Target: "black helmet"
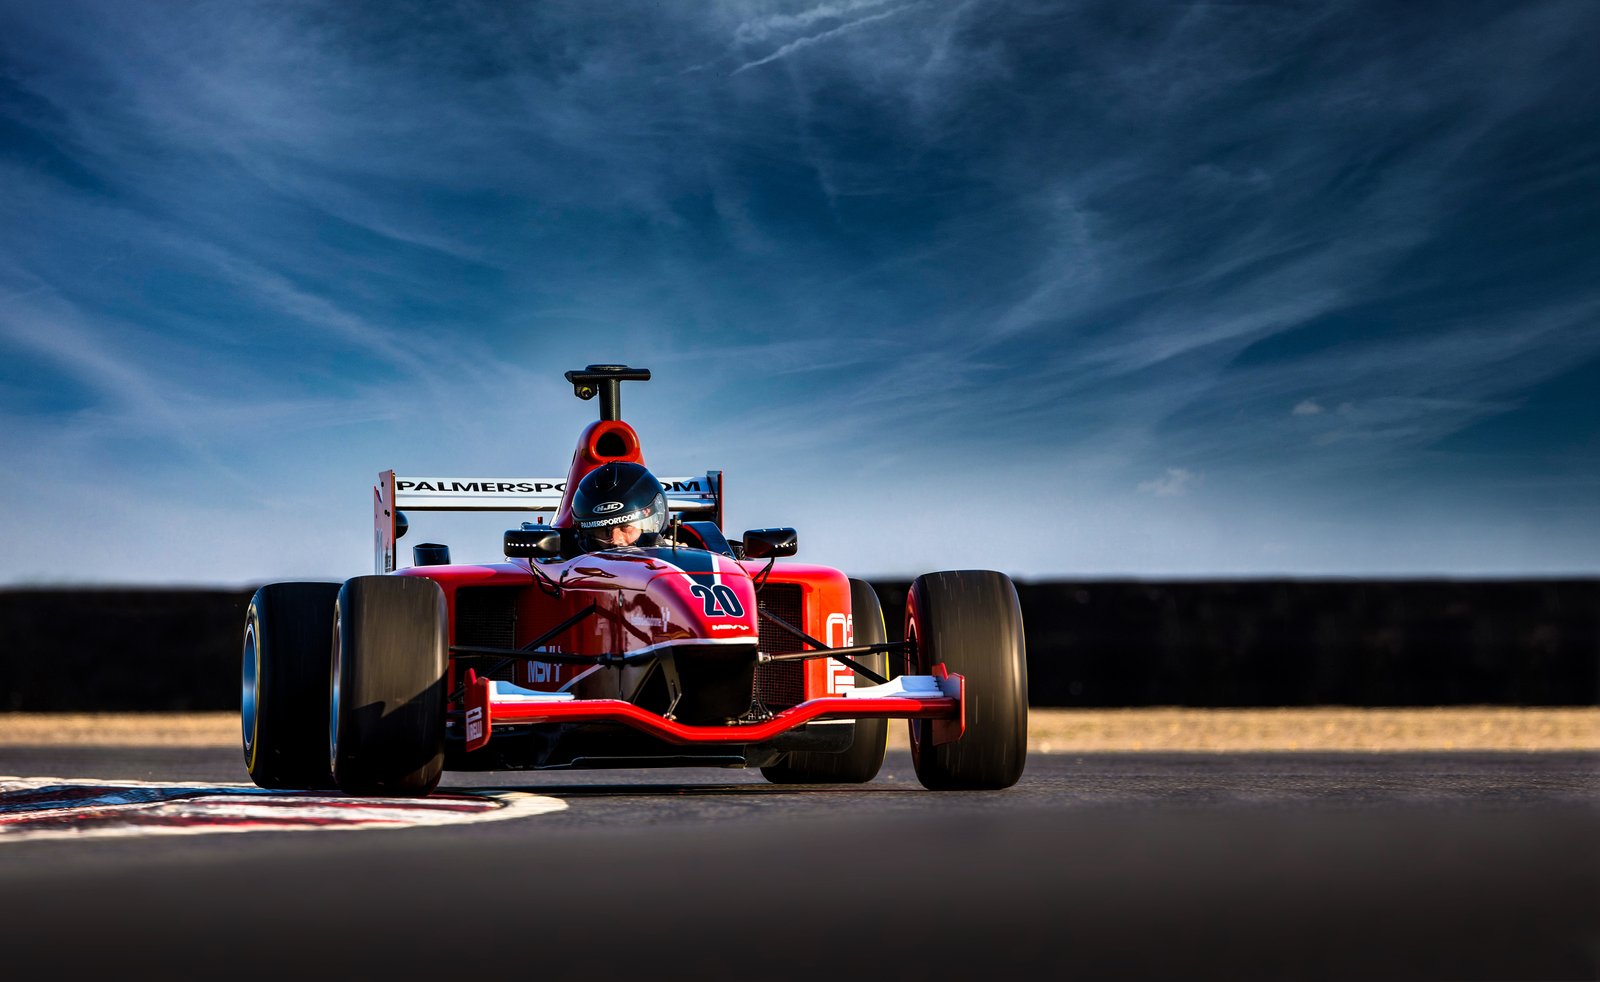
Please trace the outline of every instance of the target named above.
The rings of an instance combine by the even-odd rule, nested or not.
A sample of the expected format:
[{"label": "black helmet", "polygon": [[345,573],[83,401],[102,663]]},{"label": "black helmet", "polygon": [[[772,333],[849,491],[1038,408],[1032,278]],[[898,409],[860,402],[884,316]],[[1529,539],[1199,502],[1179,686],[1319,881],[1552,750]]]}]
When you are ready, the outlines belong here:
[{"label": "black helmet", "polygon": [[[645,546],[654,545],[668,521],[668,504],[661,484],[644,466],[635,463],[609,462],[590,472],[579,483],[572,498],[572,516],[578,528],[581,547],[585,552],[631,545]],[[628,530],[618,535],[616,529],[636,526],[640,534],[630,538]]]}]

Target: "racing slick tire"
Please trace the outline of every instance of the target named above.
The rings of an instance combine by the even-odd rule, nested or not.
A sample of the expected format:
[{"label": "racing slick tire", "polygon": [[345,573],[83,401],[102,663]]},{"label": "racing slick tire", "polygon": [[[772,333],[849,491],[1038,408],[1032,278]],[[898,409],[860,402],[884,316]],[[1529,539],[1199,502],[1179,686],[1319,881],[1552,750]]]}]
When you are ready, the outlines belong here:
[{"label": "racing slick tire", "polygon": [[965,732],[959,740],[935,746],[931,720],[910,720],[910,740],[914,766],[919,782],[930,790],[999,790],[1016,784],[1025,766],[1027,735],[1027,684],[1023,625],[1015,587],[1007,576],[994,571],[954,571],[925,574],[914,581],[907,598],[906,637],[915,644],[907,656],[906,674],[929,674],[941,662],[951,674],[964,676]]},{"label": "racing slick tire", "polygon": [[270,790],[302,789],[320,790],[334,787],[328,763],[324,722],[327,704],[326,680],[338,583],[289,582],[266,585],[254,593],[248,608],[243,641],[241,707],[243,751],[247,770],[255,785]]},{"label": "racing slick tire", "polygon": [[[866,783],[878,774],[884,760],[889,720],[879,718],[854,720],[854,737],[849,749],[840,753],[793,751],[786,754],[776,763],[761,768],[762,775],[774,783],[785,784],[834,783]],[[886,630],[881,605],[871,585],[863,580],[850,579],[854,645],[878,644],[886,641]],[[887,675],[887,658],[882,652],[854,659],[881,675]],[[858,674],[855,681],[862,686],[875,684]]]},{"label": "racing slick tire", "polygon": [[329,673],[330,719],[326,755],[340,790],[353,795],[426,796],[437,786],[443,771],[448,619],[444,594],[436,583],[424,577],[376,575],[348,579],[338,593]]}]

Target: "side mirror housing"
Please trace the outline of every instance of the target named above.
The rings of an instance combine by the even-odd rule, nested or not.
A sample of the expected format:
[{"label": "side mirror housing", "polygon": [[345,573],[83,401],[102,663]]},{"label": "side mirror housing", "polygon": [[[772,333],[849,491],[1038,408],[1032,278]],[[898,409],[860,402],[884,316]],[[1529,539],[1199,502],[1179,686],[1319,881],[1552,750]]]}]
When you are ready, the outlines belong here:
[{"label": "side mirror housing", "polygon": [[743,550],[746,559],[764,559],[791,556],[797,553],[797,531],[792,528],[770,528],[745,531],[743,542]]},{"label": "side mirror housing", "polygon": [[504,533],[503,544],[503,554],[509,558],[543,559],[558,558],[562,555],[562,539],[561,530],[547,526],[528,525],[521,529],[508,530]]},{"label": "side mirror housing", "polygon": [[431,543],[419,543],[413,547],[413,565],[420,566],[449,565],[451,561],[450,550],[447,544]]}]

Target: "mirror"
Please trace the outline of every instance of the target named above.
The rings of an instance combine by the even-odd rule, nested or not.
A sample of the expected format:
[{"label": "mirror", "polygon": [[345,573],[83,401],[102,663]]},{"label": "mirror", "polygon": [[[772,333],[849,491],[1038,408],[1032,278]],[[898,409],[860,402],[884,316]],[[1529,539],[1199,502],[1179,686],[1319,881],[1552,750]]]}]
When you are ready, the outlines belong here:
[{"label": "mirror", "polygon": [[413,565],[420,566],[450,565],[451,561],[449,545],[429,542],[416,544],[413,548]]},{"label": "mirror", "polygon": [[503,540],[503,553],[509,558],[543,559],[560,557],[562,553],[562,543],[561,530],[551,527],[526,524],[521,530],[506,530]]},{"label": "mirror", "polygon": [[791,556],[797,553],[797,531],[791,527],[748,530],[744,535],[744,554],[747,559],[764,559]]}]

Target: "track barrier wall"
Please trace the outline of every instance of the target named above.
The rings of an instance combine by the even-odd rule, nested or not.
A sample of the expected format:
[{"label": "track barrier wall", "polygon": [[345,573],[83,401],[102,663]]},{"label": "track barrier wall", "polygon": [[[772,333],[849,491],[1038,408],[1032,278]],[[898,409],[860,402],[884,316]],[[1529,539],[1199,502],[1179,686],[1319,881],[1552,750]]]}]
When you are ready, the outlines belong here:
[{"label": "track barrier wall", "polygon": [[[1513,581],[1449,580],[1054,581],[1017,583],[1027,634],[1030,701],[1039,706],[1082,707],[1191,706],[1195,707],[1485,705],[1568,706],[1600,704],[1600,578]],[[251,591],[127,589],[0,589],[0,712],[211,711],[237,708],[241,631]],[[892,639],[900,637],[907,580],[875,582]]]}]

